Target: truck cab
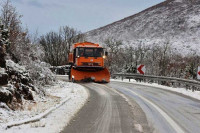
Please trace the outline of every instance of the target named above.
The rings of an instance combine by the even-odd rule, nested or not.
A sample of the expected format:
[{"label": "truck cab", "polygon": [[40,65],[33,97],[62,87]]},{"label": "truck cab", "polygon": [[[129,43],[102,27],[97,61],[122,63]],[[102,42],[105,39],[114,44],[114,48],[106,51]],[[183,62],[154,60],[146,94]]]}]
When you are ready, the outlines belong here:
[{"label": "truck cab", "polygon": [[104,49],[97,44],[90,43],[88,42],[84,42],[86,43],[81,43],[75,44],[73,49],[73,53],[70,54],[69,62],[73,64],[74,67],[79,68],[94,68],[99,69],[104,68],[104,59],[105,59],[107,54],[106,53]]}]

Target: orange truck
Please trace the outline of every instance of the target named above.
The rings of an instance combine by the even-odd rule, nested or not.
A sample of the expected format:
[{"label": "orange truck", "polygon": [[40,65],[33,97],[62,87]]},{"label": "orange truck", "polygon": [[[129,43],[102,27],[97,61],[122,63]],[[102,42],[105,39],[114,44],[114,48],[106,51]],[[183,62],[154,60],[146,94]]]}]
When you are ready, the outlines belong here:
[{"label": "orange truck", "polygon": [[71,65],[71,70],[69,76],[70,80],[73,81],[85,81],[104,82],[110,82],[110,74],[108,70],[104,65],[104,61],[107,57],[107,52],[105,52],[104,48],[102,48],[99,44],[95,44],[90,42],[84,42],[82,43],[77,43],[73,45],[73,49],[71,53],[69,53],[69,62]]}]

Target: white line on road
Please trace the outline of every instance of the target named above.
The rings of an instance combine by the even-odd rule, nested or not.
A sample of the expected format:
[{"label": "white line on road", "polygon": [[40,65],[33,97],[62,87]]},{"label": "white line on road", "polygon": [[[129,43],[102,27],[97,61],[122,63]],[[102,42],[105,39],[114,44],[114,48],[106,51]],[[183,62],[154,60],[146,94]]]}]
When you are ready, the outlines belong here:
[{"label": "white line on road", "polygon": [[[150,105],[154,107],[166,120],[177,133],[185,133],[179,125],[169,116],[160,108],[156,105],[144,97],[138,94],[132,90],[131,90],[124,88],[125,89],[128,91],[129,91],[140,98],[144,101],[146,102]],[[104,85],[101,85],[109,89],[114,89],[109,87],[108,87]]]},{"label": "white line on road", "polygon": [[140,95],[136,93],[132,90],[127,89],[128,91],[132,91],[130,92],[132,93],[140,98],[144,101],[147,102],[147,103],[155,108],[167,121],[174,129],[177,133],[184,133],[184,132],[178,124],[169,116],[160,108],[156,105],[147,99]]}]

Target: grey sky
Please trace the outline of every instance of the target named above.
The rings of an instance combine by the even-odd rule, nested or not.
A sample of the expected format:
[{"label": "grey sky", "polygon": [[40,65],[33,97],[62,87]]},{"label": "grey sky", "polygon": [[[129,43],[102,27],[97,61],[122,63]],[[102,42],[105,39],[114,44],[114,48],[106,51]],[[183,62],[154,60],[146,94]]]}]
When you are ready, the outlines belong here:
[{"label": "grey sky", "polygon": [[24,25],[28,27],[32,33],[38,30],[40,34],[48,32],[52,30],[58,30],[59,27],[67,25],[75,28],[84,32],[100,27],[121,19],[128,16],[132,15],[149,7],[164,1],[165,0],[11,0],[13,4],[17,9],[18,12],[23,15],[22,21]]}]

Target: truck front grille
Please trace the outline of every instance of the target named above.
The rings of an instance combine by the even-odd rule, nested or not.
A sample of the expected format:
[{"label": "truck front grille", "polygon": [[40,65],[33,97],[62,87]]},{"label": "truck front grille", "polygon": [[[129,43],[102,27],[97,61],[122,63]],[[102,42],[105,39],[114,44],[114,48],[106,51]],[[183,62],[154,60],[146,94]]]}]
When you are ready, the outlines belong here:
[{"label": "truck front grille", "polygon": [[93,63],[87,62],[83,62],[82,65],[85,66],[101,66],[99,64],[101,63]]}]

